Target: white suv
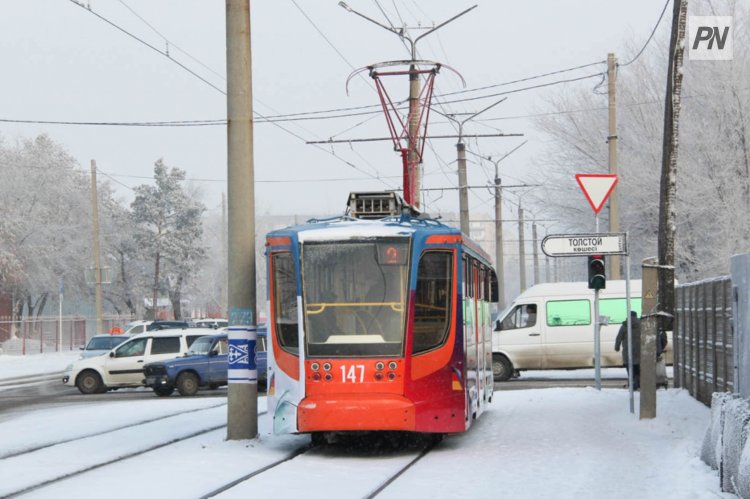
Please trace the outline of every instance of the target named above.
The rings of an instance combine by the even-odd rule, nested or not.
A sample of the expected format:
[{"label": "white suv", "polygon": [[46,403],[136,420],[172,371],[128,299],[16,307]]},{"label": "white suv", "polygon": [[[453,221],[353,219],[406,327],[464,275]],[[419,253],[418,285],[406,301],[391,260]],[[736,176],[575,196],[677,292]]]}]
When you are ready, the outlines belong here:
[{"label": "white suv", "polygon": [[77,387],[82,394],[102,393],[114,388],[143,386],[143,367],[146,363],[174,358],[185,353],[193,342],[199,337],[216,334],[216,330],[204,328],[193,328],[191,329],[168,329],[144,333],[132,338],[116,347],[106,355],[79,360],[67,367],[62,380],[64,385]]}]

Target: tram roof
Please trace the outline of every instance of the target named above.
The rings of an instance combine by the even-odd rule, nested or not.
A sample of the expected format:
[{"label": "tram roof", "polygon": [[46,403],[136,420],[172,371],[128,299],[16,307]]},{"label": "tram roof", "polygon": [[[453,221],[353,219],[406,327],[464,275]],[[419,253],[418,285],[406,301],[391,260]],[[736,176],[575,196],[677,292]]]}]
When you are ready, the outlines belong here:
[{"label": "tram roof", "polygon": [[436,220],[410,217],[390,217],[378,220],[371,220],[353,219],[346,217],[322,220],[314,220],[305,224],[292,226],[270,232],[267,236],[271,237],[295,235],[300,242],[311,241],[336,241],[377,237],[411,237],[421,232],[433,234],[461,234],[458,229],[448,226]]}]

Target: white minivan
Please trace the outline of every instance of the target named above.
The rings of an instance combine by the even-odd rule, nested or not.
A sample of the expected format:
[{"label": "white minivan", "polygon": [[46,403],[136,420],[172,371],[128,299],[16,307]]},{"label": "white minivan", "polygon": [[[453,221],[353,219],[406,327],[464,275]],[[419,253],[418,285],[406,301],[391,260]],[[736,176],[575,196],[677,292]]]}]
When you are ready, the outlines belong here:
[{"label": "white minivan", "polygon": [[77,387],[82,394],[103,393],[110,389],[142,386],[144,378],[143,367],[147,363],[174,358],[184,354],[195,340],[203,336],[216,334],[216,330],[205,328],[191,328],[189,329],[168,329],[144,333],[133,337],[114,348],[108,354],[79,360],[68,366],[63,376],[63,384]]},{"label": "white minivan", "polygon": [[[493,373],[496,381],[505,381],[519,371],[526,370],[592,368],[594,364],[594,292],[586,282],[541,283],[531,287],[518,296],[508,308],[498,316],[493,333]],[[601,367],[622,367],[621,353],[614,350],[615,341],[619,328],[627,316],[625,281],[608,280],[599,297],[599,315],[608,317],[608,325],[601,325]],[[631,280],[631,309],[641,315],[641,280]],[[671,363],[671,332],[668,332],[669,343],[665,352],[667,364]]]}]

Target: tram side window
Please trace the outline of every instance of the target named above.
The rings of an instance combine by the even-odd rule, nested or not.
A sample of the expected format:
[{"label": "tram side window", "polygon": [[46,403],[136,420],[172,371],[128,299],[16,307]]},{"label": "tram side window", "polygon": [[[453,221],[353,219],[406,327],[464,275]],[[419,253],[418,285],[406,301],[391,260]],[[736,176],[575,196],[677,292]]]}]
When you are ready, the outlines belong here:
[{"label": "tram side window", "polygon": [[297,304],[296,282],[294,268],[294,263],[290,252],[273,253],[272,259],[275,325],[279,343],[283,349],[291,353],[298,354],[298,337]]},{"label": "tram side window", "polygon": [[443,344],[448,335],[451,311],[451,295],[453,276],[453,253],[449,251],[430,251],[423,254],[419,262],[416,291],[416,299],[414,321],[413,353],[425,352]]},{"label": "tram side window", "polygon": [[549,301],[546,308],[548,326],[562,326],[585,325],[591,324],[591,305],[589,300],[584,299],[580,300],[571,300]]},{"label": "tram side window", "polygon": [[467,256],[466,258],[465,254],[462,258],[462,273],[463,277],[462,290],[462,295],[465,299],[469,297],[469,278],[468,269],[469,269]]}]

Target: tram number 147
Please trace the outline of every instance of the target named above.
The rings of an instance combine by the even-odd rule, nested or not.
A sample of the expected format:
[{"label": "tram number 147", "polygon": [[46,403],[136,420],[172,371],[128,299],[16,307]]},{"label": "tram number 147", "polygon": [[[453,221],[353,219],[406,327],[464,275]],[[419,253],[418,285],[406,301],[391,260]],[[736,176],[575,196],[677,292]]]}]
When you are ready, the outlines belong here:
[{"label": "tram number 147", "polygon": [[365,365],[352,365],[347,367],[342,365],[340,368],[342,373],[342,382],[345,383],[349,382],[352,383],[363,383],[364,379]]}]

